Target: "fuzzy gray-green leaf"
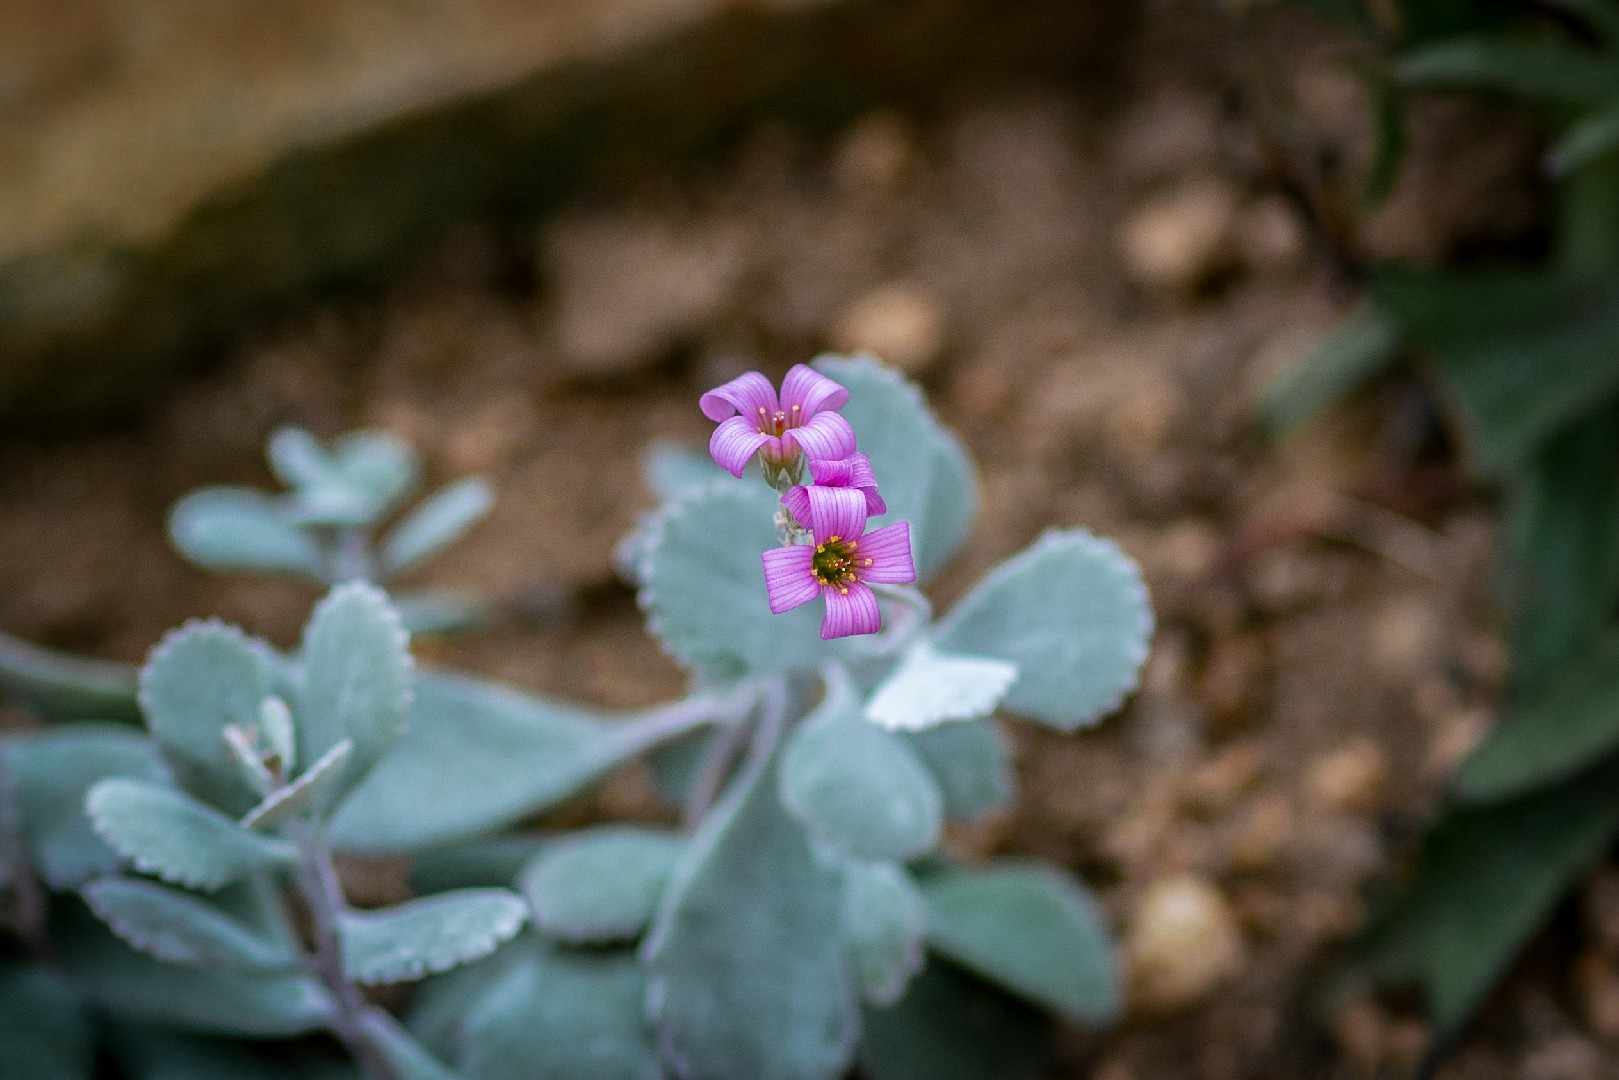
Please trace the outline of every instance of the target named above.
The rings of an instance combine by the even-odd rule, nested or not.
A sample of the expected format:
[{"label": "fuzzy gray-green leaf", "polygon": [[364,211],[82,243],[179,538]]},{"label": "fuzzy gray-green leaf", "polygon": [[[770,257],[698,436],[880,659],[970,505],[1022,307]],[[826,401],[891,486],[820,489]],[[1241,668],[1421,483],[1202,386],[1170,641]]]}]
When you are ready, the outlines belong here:
[{"label": "fuzzy gray-green leaf", "polygon": [[862,859],[905,861],[929,852],[937,844],[943,819],[942,796],[931,774],[901,738],[861,719],[853,710],[832,699],[793,733],[782,755],[781,796],[786,807],[816,839],[845,855]]},{"label": "fuzzy gray-green leaf", "polygon": [[927,929],[927,910],[921,895],[908,875],[896,864],[850,862],[845,869],[843,920],[845,943],[852,971],[867,1003],[888,1007],[899,1001],[911,979],[921,970],[924,962],[924,945]]},{"label": "fuzzy gray-green leaf", "polygon": [[99,836],[140,871],[189,888],[214,890],[249,873],[292,861],[293,853],[286,843],[255,835],[207,805],[170,786],[143,780],[117,778],[100,781],[89,793],[85,807]]},{"label": "fuzzy gray-green leaf", "polygon": [[302,689],[295,712],[299,761],[314,763],[346,739],[353,740],[353,750],[340,778],[327,787],[331,797],[319,800],[327,806],[357,784],[393,748],[403,734],[411,693],[412,665],[406,632],[383,592],[368,584],[355,582],[337,587],[318,604],[304,633]]},{"label": "fuzzy gray-green leaf", "polygon": [[1146,589],[1136,565],[1113,543],[1078,530],[1049,530],[1028,548],[991,571],[940,621],[934,640],[941,650],[998,657],[1018,665],[1019,675],[1004,703],[1007,709],[1065,731],[1096,721],[1117,707],[1136,685],[1154,625]]},{"label": "fuzzy gray-green leaf", "polygon": [[548,845],[523,872],[519,886],[529,903],[535,928],[564,943],[596,943],[629,940],[640,935],[655,911],[686,844],[679,836],[650,828],[622,825],[604,825],[578,832]]},{"label": "fuzzy gray-green leaf", "polygon": [[167,635],[151,653],[141,672],[140,700],[149,727],[185,788],[226,811],[239,812],[258,799],[233,757],[223,733],[226,726],[249,728],[257,723],[261,702],[273,689],[263,644],[253,642],[239,629],[214,620],[191,621]]},{"label": "fuzzy gray-green leaf", "polygon": [[501,889],[465,889],[416,900],[389,908],[343,913],[338,924],[345,972],[357,983],[372,985],[414,980],[487,956],[521,929],[527,917],[527,907],[517,894]]},{"label": "fuzzy gray-green leaf", "polygon": [[650,1011],[664,1065],[676,1075],[701,1076],[708,1080],[830,1080],[843,1074],[852,1054],[859,1020],[841,946],[842,874],[817,854],[803,831],[784,811],[778,798],[775,769],[756,765],[738,781],[698,828],[642,953],[650,979]]},{"label": "fuzzy gray-green leaf", "polygon": [[943,795],[945,816],[952,820],[969,821],[1006,807],[1012,797],[1013,781],[1009,752],[1001,729],[993,718],[946,724],[901,736],[931,772]]},{"label": "fuzzy gray-green leaf", "polygon": [[108,724],[67,725],[0,741],[0,754],[11,774],[24,837],[37,872],[52,889],[70,889],[95,876],[117,870],[120,857],[97,836],[85,811],[86,794],[98,781],[119,776],[157,781],[163,772],[150,741],[125,726]]},{"label": "fuzzy gray-green leaf", "polygon": [[210,487],[193,491],[176,503],[170,514],[168,529],[171,542],[182,555],[202,568],[222,572],[288,573],[321,580],[326,570],[325,556],[317,543],[294,523],[283,500],[251,489],[232,487]]},{"label": "fuzzy gray-green leaf", "polygon": [[440,489],[421,503],[390,532],[382,547],[381,559],[384,575],[391,576],[409,570],[450,545],[487,514],[493,505],[495,493],[489,481],[482,477],[466,477]]},{"label": "fuzzy gray-green leaf", "polygon": [[922,883],[929,914],[929,943],[941,954],[1031,1002],[1070,1018],[1095,1022],[1111,1018],[1119,1008],[1120,996],[1108,931],[1098,906],[1079,882],[1063,872],[1046,865],[1003,860],[983,870],[946,872]]},{"label": "fuzzy gray-green leaf", "polygon": [[137,672],[132,666],[82,658],[42,648],[0,633],[0,695],[48,721],[111,720],[138,722],[141,716],[136,694]]},{"label": "fuzzy gray-green leaf", "polygon": [[353,740],[343,739],[292,782],[272,792],[242,818],[240,824],[245,828],[269,829],[281,824],[303,813],[323,798],[343,774],[353,750]]},{"label": "fuzzy gray-green leaf", "polygon": [[192,967],[253,972],[285,972],[296,968],[298,960],[275,943],[260,937],[219,909],[187,893],[141,879],[112,877],[90,882],[81,892],[91,909],[123,940],[160,961]]}]

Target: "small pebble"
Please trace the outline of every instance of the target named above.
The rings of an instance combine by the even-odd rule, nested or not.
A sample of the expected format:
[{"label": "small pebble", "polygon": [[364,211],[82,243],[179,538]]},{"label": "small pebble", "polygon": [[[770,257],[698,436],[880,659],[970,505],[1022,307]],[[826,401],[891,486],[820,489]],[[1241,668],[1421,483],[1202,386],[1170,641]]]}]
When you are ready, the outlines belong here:
[{"label": "small pebble", "polygon": [[1210,179],[1189,183],[1178,190],[1147,202],[1130,214],[1121,227],[1119,243],[1128,271],[1134,279],[1152,288],[1183,293],[1194,291],[1233,262],[1237,209],[1236,199],[1228,186]]},{"label": "small pebble", "polygon": [[915,282],[899,281],[884,285],[862,296],[835,318],[831,333],[832,345],[839,351],[848,353],[869,352],[909,375],[918,376],[926,372],[938,359],[945,340],[945,314],[943,306],[933,293]]},{"label": "small pebble", "polygon": [[1243,970],[1246,948],[1231,905],[1214,885],[1201,877],[1187,875],[1153,883],[1144,891],[1131,918],[1124,949],[1129,967],[1132,1006],[1147,1012],[1171,1011],[1197,1002]]},{"label": "small pebble", "polygon": [[1314,761],[1306,777],[1305,788],[1316,807],[1325,812],[1361,816],[1372,815],[1380,809],[1389,769],[1386,752],[1372,740],[1357,740]]}]

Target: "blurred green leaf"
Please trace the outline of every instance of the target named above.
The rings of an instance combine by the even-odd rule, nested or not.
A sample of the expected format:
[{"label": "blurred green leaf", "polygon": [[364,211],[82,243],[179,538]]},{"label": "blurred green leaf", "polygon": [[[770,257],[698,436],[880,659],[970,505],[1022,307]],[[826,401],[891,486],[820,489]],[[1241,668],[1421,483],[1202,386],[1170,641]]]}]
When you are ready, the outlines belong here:
[{"label": "blurred green leaf", "polygon": [[235,487],[208,487],[191,492],[178,501],[170,512],[168,527],[170,541],[182,555],[200,567],[214,571],[285,573],[323,580],[327,569],[324,552],[311,536],[297,527],[284,500],[251,489]]},{"label": "blurred green leaf", "polygon": [[539,834],[513,833],[430,848],[413,855],[409,881],[411,890],[418,894],[428,894],[469,887],[507,887],[516,882],[523,869],[547,843]]},{"label": "blurred green leaf", "polygon": [[1608,277],[1575,278],[1513,271],[1480,272],[1465,275],[1389,269],[1377,274],[1370,284],[1375,297],[1396,313],[1410,337],[1429,349],[1442,390],[1458,407],[1479,470],[1493,475],[1521,464],[1565,427],[1599,409],[1619,391],[1619,279]]},{"label": "blurred green leaf", "polygon": [[893,669],[875,689],[865,707],[865,718],[890,731],[919,731],[943,724],[980,718],[992,714],[1018,677],[1017,665],[995,658],[939,652],[923,637],[910,646]]},{"label": "blurred green leaf", "polygon": [[1547,155],[1547,165],[1554,174],[1566,175],[1610,153],[1619,148],[1619,102],[1613,102],[1587,113],[1569,126],[1553,144]]},{"label": "blurred green leaf", "polygon": [[274,790],[242,817],[240,824],[246,829],[270,829],[301,815],[319,802],[327,800],[345,771],[353,750],[353,740],[344,739],[329,750],[292,782]]},{"label": "blurred green leaf", "polygon": [[332,444],[330,455],[334,476],[366,501],[374,516],[380,517],[406,497],[416,487],[420,474],[418,455],[412,446],[392,434],[382,431],[362,430],[343,435]]},{"label": "blurred green leaf", "polygon": [[1324,410],[1337,405],[1394,365],[1401,356],[1400,324],[1384,308],[1368,300],[1351,311],[1324,340],[1273,381],[1267,390],[1259,412],[1261,427],[1274,438],[1287,435]]},{"label": "blurred green leaf", "polygon": [[1121,994],[1112,956],[1112,943],[1100,909],[1087,890],[1072,876],[1046,864],[1000,859],[981,869],[944,871],[921,882],[928,909],[930,945],[941,954],[1015,994],[1066,1017],[1095,1023],[1109,1019],[1119,1011]]},{"label": "blurred green leaf", "polygon": [[864,1074],[875,1080],[1036,1080],[1045,1075],[1051,1025],[1043,1015],[935,955],[929,958],[922,973],[911,982],[903,999],[893,1008],[867,1008],[864,1013],[860,1059]]},{"label": "blurred green leaf", "polygon": [[1374,142],[1373,157],[1362,194],[1362,205],[1369,210],[1375,210],[1386,201],[1397,183],[1408,146],[1409,135],[1406,117],[1407,103],[1403,87],[1380,67],[1370,75],[1369,84],[1373,99]]},{"label": "blurred green leaf", "polygon": [[458,889],[382,909],[343,912],[338,922],[344,969],[350,979],[365,986],[415,980],[485,957],[518,932],[528,917],[524,901],[508,889]]},{"label": "blurred green leaf", "polygon": [[1532,100],[1589,105],[1619,95],[1619,64],[1570,42],[1550,38],[1517,40],[1495,37],[1476,37],[1441,41],[1407,53],[1398,65],[1401,78],[1409,85],[1458,87],[1494,91]]},{"label": "blurred green leaf", "polygon": [[570,834],[547,845],[524,871],[518,884],[530,907],[536,930],[567,944],[602,943],[638,938],[652,918],[686,845],[684,839],[673,833],[641,826],[601,825]]},{"label": "blurred green leaf", "polygon": [[289,845],[248,831],[207,805],[166,784],[127,778],[114,778],[98,782],[89,792],[85,807],[98,834],[139,871],[193,889],[215,890],[255,871],[291,862],[295,855]]},{"label": "blurred green leaf", "polygon": [[489,512],[494,502],[494,488],[485,477],[475,476],[462,479],[440,489],[417,506],[386,537],[381,549],[381,564],[384,575],[390,577],[413,568],[452,544]]},{"label": "blurred green leaf", "polygon": [[57,974],[40,967],[0,966],[0,1076],[22,1080],[93,1080],[95,1055],[94,1032],[70,986]]},{"label": "blurred green leaf", "polygon": [[1450,811],[1428,832],[1418,874],[1371,924],[1360,942],[1353,970],[1387,982],[1415,980],[1425,989],[1432,1019],[1443,1036],[1459,1031],[1512,960],[1550,914],[1555,904],[1606,850],[1619,826],[1619,770],[1611,763],[1576,781],[1503,804]]},{"label": "blurred green leaf", "polygon": [[438,1061],[405,1030],[391,1015],[380,1008],[373,1007],[367,1010],[362,1019],[362,1023],[372,1042],[387,1060],[393,1071],[394,1080],[463,1080],[457,1074]]},{"label": "blurred green leaf", "polygon": [[943,795],[945,815],[951,820],[970,821],[1008,805],[1013,791],[1013,779],[1008,749],[1002,730],[992,718],[952,723],[902,736],[932,773]]},{"label": "blurred green leaf", "polygon": [[451,590],[419,590],[392,594],[392,602],[403,624],[412,637],[458,635],[486,629],[491,625],[494,614],[489,605],[477,597]]},{"label": "blurred green leaf", "polygon": [[922,969],[928,920],[925,902],[909,875],[897,864],[850,861],[845,864],[842,917],[845,945],[853,974],[865,1002],[880,1006],[892,1006],[900,1000],[912,978]]},{"label": "blurred green leaf", "polygon": [[128,944],[166,963],[205,969],[281,973],[299,970],[301,959],[278,943],[263,938],[216,907],[188,893],[141,879],[109,877],[90,882],[80,892],[95,914]]},{"label": "blurred green leaf", "polygon": [[107,720],[138,722],[141,716],[136,695],[137,669],[126,665],[86,659],[48,650],[0,633],[0,694],[48,721]]}]

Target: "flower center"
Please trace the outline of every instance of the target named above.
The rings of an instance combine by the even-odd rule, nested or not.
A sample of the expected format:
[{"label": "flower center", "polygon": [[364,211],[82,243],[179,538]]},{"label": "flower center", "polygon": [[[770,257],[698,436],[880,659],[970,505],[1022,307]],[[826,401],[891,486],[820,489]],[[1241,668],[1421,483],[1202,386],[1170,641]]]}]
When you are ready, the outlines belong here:
[{"label": "flower center", "polygon": [[847,585],[857,580],[857,566],[870,565],[871,559],[862,560],[856,557],[857,541],[846,541],[834,535],[816,547],[812,559],[812,571],[818,583],[824,586],[838,587],[842,591],[847,592]]},{"label": "flower center", "polygon": [[778,437],[790,428],[800,426],[801,406],[794,404],[789,411],[779,410],[773,413],[768,412],[762,405],[758,409],[758,430],[763,434]]}]

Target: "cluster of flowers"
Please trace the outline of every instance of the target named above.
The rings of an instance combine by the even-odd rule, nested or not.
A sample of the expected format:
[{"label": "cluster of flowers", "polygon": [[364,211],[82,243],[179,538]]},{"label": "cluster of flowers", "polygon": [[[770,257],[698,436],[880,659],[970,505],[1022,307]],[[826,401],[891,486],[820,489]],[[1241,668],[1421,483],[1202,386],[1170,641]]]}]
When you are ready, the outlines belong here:
[{"label": "cluster of flowers", "polygon": [[[770,610],[779,615],[822,595],[827,606],[820,633],[823,640],[880,631],[882,618],[871,584],[907,584],[916,580],[908,522],[899,521],[866,533],[867,518],[886,512],[867,456],[857,450],[855,432],[838,410],[849,400],[849,390],[805,365],[796,365],[785,375],[779,396],[770,381],[759,372],[748,372],[701,396],[700,409],[718,424],[709,443],[714,461],[738,478],[757,455],[767,482],[781,494],[785,545],[762,554]],[[804,483],[806,465],[811,483]]]}]

